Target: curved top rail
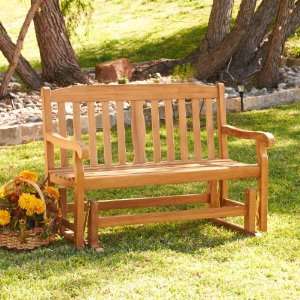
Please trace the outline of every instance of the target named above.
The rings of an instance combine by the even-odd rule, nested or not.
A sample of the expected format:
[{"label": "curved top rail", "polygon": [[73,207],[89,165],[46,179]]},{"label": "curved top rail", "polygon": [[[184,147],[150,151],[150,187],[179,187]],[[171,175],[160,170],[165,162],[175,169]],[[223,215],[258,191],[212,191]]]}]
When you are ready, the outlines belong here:
[{"label": "curved top rail", "polygon": [[206,85],[195,83],[173,83],[171,84],[146,84],[110,85],[80,85],[67,87],[54,90],[51,90],[50,97],[51,101],[60,102],[70,101],[73,102],[102,101],[113,101],[124,100],[128,101],[135,100],[155,100],[168,99],[191,98],[218,98],[218,87],[215,85]]}]

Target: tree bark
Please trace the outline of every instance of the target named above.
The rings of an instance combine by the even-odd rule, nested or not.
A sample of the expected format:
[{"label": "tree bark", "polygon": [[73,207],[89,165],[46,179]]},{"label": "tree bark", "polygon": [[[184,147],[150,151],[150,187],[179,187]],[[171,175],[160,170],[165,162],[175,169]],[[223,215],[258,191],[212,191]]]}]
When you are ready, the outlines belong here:
[{"label": "tree bark", "polygon": [[256,5],[256,0],[243,0],[241,4],[236,23],[232,31],[213,49],[209,53],[199,54],[196,60],[195,65],[197,70],[198,76],[197,74],[198,79],[206,79],[212,76],[222,68],[223,68],[233,55],[236,51],[242,39],[247,32],[250,23],[254,14],[255,9]]},{"label": "tree bark", "polygon": [[233,0],[225,0],[221,1],[217,0],[214,0],[213,3],[208,25],[208,29],[205,38],[201,43],[201,50],[209,52],[209,51],[217,46],[224,38],[230,31],[231,18],[232,14],[232,10],[234,2]]},{"label": "tree bark", "polygon": [[0,88],[0,98],[6,95],[9,83],[14,73],[18,63],[23,45],[25,37],[28,31],[28,29],[33,18],[37,10],[41,4],[42,0],[37,0],[30,8],[26,16],[25,20],[21,29],[17,40],[16,47],[13,57],[12,61],[5,75]]},{"label": "tree bark", "polygon": [[[36,90],[38,90],[39,89],[41,85],[41,81],[39,76],[26,59],[21,55],[17,65],[16,67],[16,71],[17,73],[20,77],[22,81],[30,87]],[[16,50],[16,45],[13,43],[4,27],[0,21],[0,49],[4,56],[5,56],[9,63],[12,63],[14,54]]]},{"label": "tree bark", "polygon": [[255,13],[255,14],[247,32],[247,33],[241,41],[238,49],[233,58],[230,69],[230,73],[234,75],[236,81],[242,81],[246,78],[251,74],[255,73],[259,67],[260,58],[256,56],[259,54],[259,50],[262,46],[267,35],[270,29],[270,27],[276,15],[277,9],[278,11],[279,0],[264,0],[260,5]]},{"label": "tree bark", "polygon": [[[87,83],[88,80],[86,75],[81,71],[73,49],[71,45],[68,37],[64,20],[61,13],[58,0],[48,0],[43,2],[40,11],[35,15],[34,20],[35,30],[40,52],[42,68],[42,75],[45,80],[51,82],[55,82],[59,84],[66,85],[72,84],[78,82],[83,83]],[[37,0],[31,0],[33,4]]]},{"label": "tree bark", "polygon": [[279,6],[277,15],[276,20],[272,34],[265,62],[262,69],[258,75],[257,78],[258,85],[261,87],[276,87],[280,79],[279,69],[281,57],[286,39],[287,29],[288,31],[288,25],[294,6],[294,0],[281,0]]},{"label": "tree bark", "polygon": [[290,36],[295,33],[295,31],[299,28],[300,24],[300,0],[298,0],[295,5],[295,8],[292,15],[291,15],[287,30],[286,34],[286,38],[288,38]]}]

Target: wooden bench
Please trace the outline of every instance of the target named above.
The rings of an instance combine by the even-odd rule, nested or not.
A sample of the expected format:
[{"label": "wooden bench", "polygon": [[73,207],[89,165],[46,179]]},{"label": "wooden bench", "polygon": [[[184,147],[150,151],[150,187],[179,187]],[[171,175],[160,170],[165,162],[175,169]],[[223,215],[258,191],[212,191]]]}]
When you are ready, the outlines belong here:
[{"label": "wooden bench", "polygon": [[[193,84],[152,84],[150,85],[118,85],[76,86],[54,90],[47,88],[42,89],[46,167],[46,172],[50,182],[61,186],[61,203],[65,236],[73,240],[77,248],[84,247],[84,233],[88,210],[88,240],[91,247],[98,247],[98,228],[132,224],[143,224],[157,222],[192,220],[207,218],[219,224],[245,232],[253,234],[258,230],[267,232],[268,164],[267,148],[273,145],[274,139],[271,133],[248,131],[227,125],[223,83],[212,86]],[[150,185],[175,184],[202,181],[209,183],[206,193],[138,199],[124,199],[93,202],[89,205],[85,200],[85,192],[89,190],[132,187]],[[227,140],[228,136],[256,141],[257,161],[251,164],[239,162],[229,159]],[[167,212],[158,212],[133,215],[99,216],[99,212],[113,209],[136,208],[170,205],[193,204],[206,203],[207,207]],[[245,204],[230,199],[228,193],[228,180],[243,179],[253,178],[258,181],[258,193],[253,189],[247,189]],[[150,123],[152,127],[152,159],[148,161],[145,152],[146,144],[145,105],[151,113]],[[112,129],[110,107],[115,104],[116,116],[117,154],[112,156]],[[95,104],[102,104],[102,142],[98,140]],[[66,103],[73,108],[73,135],[68,137],[66,121]],[[80,105],[87,107],[88,127],[87,137],[82,134]],[[125,130],[124,111],[124,102],[131,102],[131,127]],[[244,228],[225,221],[224,218],[230,216],[244,216]],[[126,140],[126,130],[131,130],[131,137],[134,155],[132,160],[125,149],[130,141]],[[66,203],[66,188],[74,189],[74,203]],[[58,109],[58,126],[53,125],[53,106],[56,102]],[[60,149],[60,163],[55,162],[55,145]],[[67,216],[68,212],[74,212],[74,223],[69,222]],[[174,142],[174,138],[178,132],[179,138],[179,150]],[[104,155],[98,155],[98,147],[101,143]],[[188,140],[189,135],[193,140],[192,152]],[[201,108],[206,120],[200,122]],[[213,112],[213,101],[216,101],[216,117]],[[216,151],[215,136],[218,137],[218,151]],[[190,110],[191,118],[187,118],[187,106]],[[70,163],[70,153],[73,153],[74,160]],[[165,115],[162,123],[160,114]],[[82,139],[88,140],[85,146]]]}]

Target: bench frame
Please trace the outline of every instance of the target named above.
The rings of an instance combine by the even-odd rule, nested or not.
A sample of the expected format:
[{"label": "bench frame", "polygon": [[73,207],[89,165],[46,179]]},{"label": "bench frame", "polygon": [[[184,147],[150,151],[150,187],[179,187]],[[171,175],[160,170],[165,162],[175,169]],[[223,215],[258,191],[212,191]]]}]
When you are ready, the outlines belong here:
[{"label": "bench frame", "polygon": [[[83,248],[85,243],[84,236],[86,223],[88,218],[88,244],[94,248],[99,248],[98,228],[127,225],[202,219],[206,218],[217,224],[252,235],[256,233],[257,228],[261,231],[267,231],[268,197],[268,160],[267,149],[274,144],[274,136],[269,133],[244,130],[228,125],[226,119],[226,110],[224,96],[224,84],[216,84],[217,94],[217,118],[220,159],[228,159],[227,137],[232,136],[238,138],[256,141],[257,165],[260,171],[257,177],[258,187],[258,193],[253,189],[246,189],[245,194],[245,203],[238,202],[228,198],[228,181],[219,179],[208,181],[208,191],[203,194],[130,199],[87,202],[85,198],[85,181],[83,160],[91,157],[95,151],[95,147],[91,148],[84,145],[77,138],[80,134],[80,113],[77,106],[75,115],[75,107],[73,122],[75,139],[71,140],[64,135],[53,133],[51,103],[55,97],[61,101],[69,101],[74,97],[79,99],[96,97],[101,91],[113,98],[113,87],[108,87],[110,94],[106,92],[107,87],[99,86],[97,92],[97,87],[74,87],[52,91],[48,88],[42,88],[45,151],[46,165],[46,174],[49,178],[50,183],[60,184],[61,199],[60,200],[63,218],[62,234],[67,238],[72,240],[77,248]],[[207,203],[209,208],[199,209],[193,209],[171,212],[163,212],[131,215],[99,217],[99,212],[114,209],[140,208],[169,205],[190,204],[192,203]],[[61,150],[62,169],[66,167],[66,157],[65,150],[71,150],[74,155],[74,162],[73,166],[75,177],[74,182],[69,185],[67,181],[52,180],[51,171],[56,169],[54,161],[54,146],[59,146]],[[147,96],[147,85],[129,87],[115,87],[115,98],[124,97],[125,90],[138,89]],[[227,222],[223,218],[233,216],[244,216],[244,228]],[[193,97],[199,94],[199,84],[187,84],[185,88],[190,89]],[[163,94],[167,92],[169,85],[152,85],[152,91],[157,91]],[[135,157],[135,162],[140,163],[143,159],[138,145],[134,145]],[[67,189],[71,187],[74,188],[74,203],[67,203]],[[71,211],[74,215],[74,224],[68,221],[67,215]],[[140,114],[134,114],[132,122],[141,122],[138,119]],[[204,96],[208,89],[207,86],[202,86]],[[61,130],[66,133],[65,125],[59,125]],[[107,117],[103,116],[103,122],[109,122]],[[185,86],[181,85],[183,88],[178,88],[179,95]],[[90,123],[90,129],[96,125]],[[103,153],[109,158],[109,152]],[[205,112],[212,115],[212,110]],[[208,136],[211,128],[207,127]],[[63,111],[58,113],[62,118]],[[122,93],[117,92],[122,89]],[[137,107],[133,107],[133,112]]]}]

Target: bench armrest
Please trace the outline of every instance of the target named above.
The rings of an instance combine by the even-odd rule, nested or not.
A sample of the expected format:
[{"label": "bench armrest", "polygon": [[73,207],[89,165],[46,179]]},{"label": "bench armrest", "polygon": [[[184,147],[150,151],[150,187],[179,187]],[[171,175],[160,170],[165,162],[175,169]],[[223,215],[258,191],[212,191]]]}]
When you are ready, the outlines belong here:
[{"label": "bench armrest", "polygon": [[62,148],[67,150],[71,150],[77,153],[79,159],[88,159],[89,157],[89,151],[88,147],[77,141],[73,140],[71,140],[56,133],[46,133],[45,136],[46,141],[47,141]]},{"label": "bench armrest", "polygon": [[222,134],[239,138],[256,140],[257,142],[262,143],[268,148],[273,146],[275,142],[275,138],[274,137],[271,133],[258,131],[250,131],[242,129],[240,129],[236,127],[228,125],[224,125],[223,127],[222,125]]}]

